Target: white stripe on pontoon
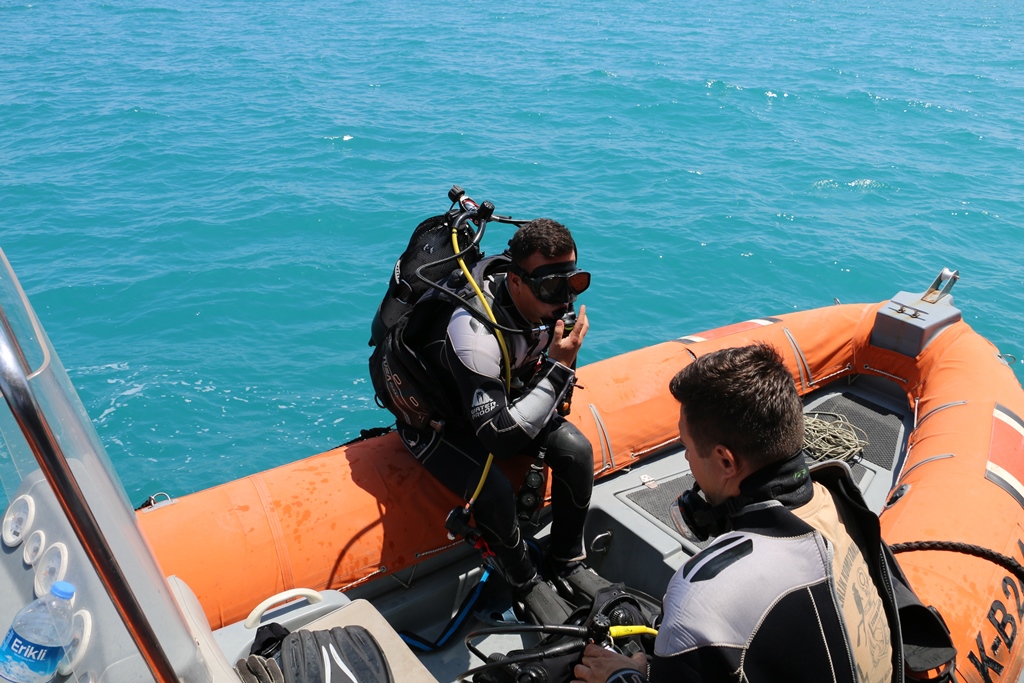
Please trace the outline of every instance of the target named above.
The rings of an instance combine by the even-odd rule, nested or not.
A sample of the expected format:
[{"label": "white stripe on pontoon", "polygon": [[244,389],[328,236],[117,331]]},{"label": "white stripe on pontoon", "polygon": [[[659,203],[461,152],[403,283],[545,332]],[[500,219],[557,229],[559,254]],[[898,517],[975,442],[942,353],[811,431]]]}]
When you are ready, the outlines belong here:
[{"label": "white stripe on pontoon", "polygon": [[1024,499],[1024,485],[1011,474],[1003,468],[989,460],[985,468],[998,476],[1017,491],[1020,496]]},{"label": "white stripe on pontoon", "polygon": [[994,416],[1010,426],[1024,438],[1024,427],[1022,427],[1018,421],[996,408],[993,412]]}]

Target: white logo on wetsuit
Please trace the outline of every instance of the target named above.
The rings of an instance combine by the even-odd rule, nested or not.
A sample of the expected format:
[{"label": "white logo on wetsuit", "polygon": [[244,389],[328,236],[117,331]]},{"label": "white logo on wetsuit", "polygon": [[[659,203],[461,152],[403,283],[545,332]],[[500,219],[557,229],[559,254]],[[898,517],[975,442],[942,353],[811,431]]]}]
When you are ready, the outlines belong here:
[{"label": "white logo on wetsuit", "polygon": [[477,389],[474,394],[470,413],[472,418],[477,418],[488,413],[496,406],[496,402],[487,394],[481,389]]}]

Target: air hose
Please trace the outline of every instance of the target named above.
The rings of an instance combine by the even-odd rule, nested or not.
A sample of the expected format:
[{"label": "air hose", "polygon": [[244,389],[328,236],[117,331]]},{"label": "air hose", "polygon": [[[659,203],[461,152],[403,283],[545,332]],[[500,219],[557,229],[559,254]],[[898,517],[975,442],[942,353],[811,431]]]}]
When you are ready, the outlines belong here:
[{"label": "air hose", "polygon": [[612,639],[637,635],[651,635],[658,636],[658,630],[645,626],[624,626],[611,626],[609,629],[609,635]]},{"label": "air hose", "polygon": [[491,570],[486,566],[476,586],[463,601],[456,613],[442,630],[440,635],[435,641],[430,641],[412,632],[403,630],[398,633],[403,641],[413,649],[422,652],[432,652],[442,648],[464,623],[482,595],[483,590],[491,575]]},{"label": "air hose", "polygon": [[[463,258],[459,255],[457,261],[463,273],[482,305],[489,319],[496,325],[498,324],[495,316],[480,287],[473,277]],[[511,390],[511,364],[510,355],[503,334],[499,329],[495,328],[494,331],[503,356],[505,368],[505,384],[506,394]],[[483,472],[476,488],[464,508],[465,513],[469,513],[482,490],[494,459],[493,453],[489,453]],[[457,222],[453,225],[452,234],[452,240],[455,253],[460,255],[460,248],[458,242]]]},{"label": "air hose", "polygon": [[[467,648],[486,663],[457,675],[456,680],[461,681],[482,672],[509,665],[540,661],[582,651],[589,642],[595,642],[605,636],[611,640],[636,635],[650,635],[657,636],[658,630],[646,626],[634,625],[599,626],[595,624],[596,628],[583,625],[536,625],[520,624],[503,627],[494,627],[475,631],[466,636],[465,641]],[[469,642],[473,639],[481,636],[494,635],[520,635],[527,633],[569,636],[569,640],[538,648],[528,650],[509,656],[487,657]]]}]

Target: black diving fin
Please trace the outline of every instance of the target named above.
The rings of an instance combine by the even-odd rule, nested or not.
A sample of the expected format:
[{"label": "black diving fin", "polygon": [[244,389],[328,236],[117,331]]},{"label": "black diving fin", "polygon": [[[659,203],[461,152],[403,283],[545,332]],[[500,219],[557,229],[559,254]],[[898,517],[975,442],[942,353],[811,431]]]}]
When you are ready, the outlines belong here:
[{"label": "black diving fin", "polygon": [[381,647],[369,631],[360,626],[346,626],[318,631],[301,630],[289,634],[283,642],[281,651],[282,669],[286,683],[391,683],[395,683],[391,671]]}]

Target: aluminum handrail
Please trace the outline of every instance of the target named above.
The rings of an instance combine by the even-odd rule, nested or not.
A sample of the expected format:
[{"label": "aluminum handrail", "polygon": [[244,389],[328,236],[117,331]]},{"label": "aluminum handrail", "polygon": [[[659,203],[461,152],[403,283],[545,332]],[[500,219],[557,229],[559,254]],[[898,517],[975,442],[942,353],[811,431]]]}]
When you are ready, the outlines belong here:
[{"label": "aluminum handrail", "polygon": [[75,478],[50,426],[38,405],[27,379],[29,369],[5,313],[0,308],[0,390],[65,515],[97,572],[101,582],[154,677],[160,683],[175,683],[179,680],[150,623],[131,588]]}]

